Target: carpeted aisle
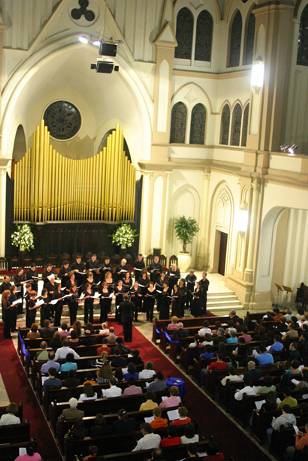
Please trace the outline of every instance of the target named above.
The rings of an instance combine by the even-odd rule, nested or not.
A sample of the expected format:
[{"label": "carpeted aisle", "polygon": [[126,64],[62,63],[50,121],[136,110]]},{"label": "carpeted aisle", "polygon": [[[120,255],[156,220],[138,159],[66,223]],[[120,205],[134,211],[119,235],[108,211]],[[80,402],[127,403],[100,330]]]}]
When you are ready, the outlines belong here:
[{"label": "carpeted aisle", "polygon": [[[235,461],[268,461],[274,459],[263,452],[259,446],[244,432],[229,419],[212,401],[173,364],[164,354],[135,327],[133,327],[133,343],[128,343],[129,347],[139,349],[142,357],[145,362],[149,361],[153,362],[155,369],[163,372],[166,377],[172,376],[184,378],[186,382],[186,388],[185,403],[190,410],[192,417],[197,421],[201,433],[206,436],[214,434],[227,456],[233,456]],[[116,331],[121,333],[121,327],[116,326]]]},{"label": "carpeted aisle", "polygon": [[62,458],[58,450],[46,420],[41,410],[40,406],[28,381],[14,346],[12,340],[3,340],[2,327],[0,330],[0,348],[1,352],[0,365],[0,372],[10,400],[16,403],[23,402],[23,412],[24,418],[30,422],[31,426],[31,436],[37,441],[40,454],[41,454],[44,461],[62,461]]}]

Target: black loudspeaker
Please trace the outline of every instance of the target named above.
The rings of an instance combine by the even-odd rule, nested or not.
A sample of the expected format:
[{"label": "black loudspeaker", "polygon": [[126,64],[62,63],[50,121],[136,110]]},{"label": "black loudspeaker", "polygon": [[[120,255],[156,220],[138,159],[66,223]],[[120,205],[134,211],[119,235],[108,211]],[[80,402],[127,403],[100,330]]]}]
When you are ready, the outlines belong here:
[{"label": "black loudspeaker", "polygon": [[153,255],[156,256],[160,256],[161,254],[161,249],[159,248],[153,248]]}]

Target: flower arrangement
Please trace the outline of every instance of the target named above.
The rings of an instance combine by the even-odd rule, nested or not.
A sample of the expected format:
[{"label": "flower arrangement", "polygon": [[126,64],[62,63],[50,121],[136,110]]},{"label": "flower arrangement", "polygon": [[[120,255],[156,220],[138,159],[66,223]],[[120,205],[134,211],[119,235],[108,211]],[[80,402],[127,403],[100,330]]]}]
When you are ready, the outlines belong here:
[{"label": "flower arrangement", "polygon": [[199,229],[199,226],[197,222],[194,218],[190,217],[186,218],[185,216],[181,216],[181,217],[175,219],[175,229],[177,238],[182,241],[183,247],[183,252],[186,253],[187,251],[186,246],[187,244],[192,242],[194,236],[198,233]]},{"label": "flower arrangement", "polygon": [[121,249],[125,249],[132,246],[137,236],[138,235],[136,231],[131,225],[127,224],[122,224],[121,226],[116,229],[112,236],[112,243],[116,244],[116,245],[120,246]]},{"label": "flower arrangement", "polygon": [[17,225],[17,230],[12,233],[11,238],[11,244],[19,249],[19,251],[24,252],[29,251],[34,248],[34,237],[30,227],[27,223],[22,225]]}]

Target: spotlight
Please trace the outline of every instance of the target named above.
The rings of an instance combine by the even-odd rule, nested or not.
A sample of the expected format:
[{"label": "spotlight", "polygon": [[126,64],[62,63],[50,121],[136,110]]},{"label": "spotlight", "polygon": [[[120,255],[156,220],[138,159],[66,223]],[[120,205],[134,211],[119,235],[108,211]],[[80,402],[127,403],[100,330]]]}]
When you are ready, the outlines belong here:
[{"label": "spotlight", "polygon": [[96,47],[100,47],[101,43],[100,40],[94,40],[90,42],[92,43],[91,44]]},{"label": "spotlight", "polygon": [[113,61],[99,60],[97,60],[96,64],[91,64],[90,67],[91,69],[95,69],[97,73],[111,73],[114,71],[119,71],[119,66],[116,65],[115,66]]},{"label": "spotlight", "polygon": [[114,43],[110,43],[102,41],[100,43],[99,54],[105,56],[110,56],[115,57],[117,53],[117,44]]},{"label": "spotlight", "polygon": [[81,34],[78,38],[79,42],[84,44],[88,44],[89,42],[89,38],[87,36],[83,36]]}]

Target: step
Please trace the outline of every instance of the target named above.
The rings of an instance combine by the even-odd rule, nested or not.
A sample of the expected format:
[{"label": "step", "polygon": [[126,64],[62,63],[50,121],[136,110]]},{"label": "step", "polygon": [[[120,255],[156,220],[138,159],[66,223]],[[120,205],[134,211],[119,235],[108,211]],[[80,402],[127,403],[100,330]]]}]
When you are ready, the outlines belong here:
[{"label": "step", "polygon": [[238,300],[238,298],[234,295],[230,295],[232,296],[215,296],[207,297],[207,299],[214,302],[214,301],[218,301],[217,302],[226,300],[227,301]]},{"label": "step", "polygon": [[207,301],[207,305],[218,305],[216,306],[223,305],[229,305],[240,304],[239,300],[236,298],[228,300],[223,300],[217,301],[219,300],[213,300]]},{"label": "step", "polygon": [[212,311],[210,312],[223,311],[230,311],[231,309],[234,310],[239,311],[244,309],[242,305],[240,304],[236,304],[238,305],[226,306],[222,306],[224,305],[219,306],[215,306],[211,307],[207,305],[208,310]]}]

